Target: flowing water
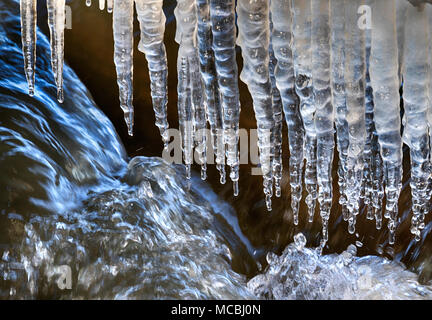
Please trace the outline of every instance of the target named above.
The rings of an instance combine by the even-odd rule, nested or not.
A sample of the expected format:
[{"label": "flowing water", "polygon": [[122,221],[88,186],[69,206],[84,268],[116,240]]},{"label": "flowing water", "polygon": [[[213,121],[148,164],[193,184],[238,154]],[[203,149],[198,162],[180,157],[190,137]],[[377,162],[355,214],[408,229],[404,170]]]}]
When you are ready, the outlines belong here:
[{"label": "flowing water", "polygon": [[170,298],[193,299],[237,299],[260,298],[294,299],[407,298],[432,298],[431,287],[419,285],[416,274],[406,270],[403,265],[378,257],[356,258],[353,245],[342,254],[323,255],[316,249],[304,248],[305,238],[300,234],[279,258],[270,252],[267,256],[269,266],[254,278],[246,279],[246,274],[257,274],[259,257],[266,253],[263,249],[254,247],[242,233],[234,209],[215,194],[209,186],[195,174],[188,183],[184,167],[170,165],[159,158],[137,157],[129,160],[111,123],[95,105],[90,94],[72,70],[66,64],[64,71],[65,102],[60,105],[56,99],[56,90],[50,67],[48,39],[38,31],[36,96],[29,97],[24,73],[19,24],[19,4],[15,1],[7,0],[0,3],[0,274],[0,299],[7,299],[101,299],[163,299]]}]

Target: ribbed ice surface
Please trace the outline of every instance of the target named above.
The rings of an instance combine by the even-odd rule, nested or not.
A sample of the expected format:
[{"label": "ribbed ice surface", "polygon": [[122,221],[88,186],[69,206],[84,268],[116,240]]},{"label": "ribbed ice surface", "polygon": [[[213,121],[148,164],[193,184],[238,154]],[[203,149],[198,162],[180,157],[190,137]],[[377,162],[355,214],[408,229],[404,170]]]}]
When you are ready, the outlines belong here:
[{"label": "ribbed ice surface", "polygon": [[239,165],[239,152],[238,148],[240,107],[238,83],[238,70],[236,60],[236,53],[235,49],[236,39],[235,12],[235,0],[210,0],[210,14],[213,39],[212,46],[215,59],[215,64],[217,75],[223,129],[227,165],[230,166],[230,178],[233,182],[234,196],[238,195]]},{"label": "ribbed ice surface", "polygon": [[356,20],[358,7],[362,4],[362,0],[356,0],[352,1],[346,0],[344,4],[345,6],[345,27],[346,31],[345,36],[345,68],[344,78],[346,86],[346,99],[347,111],[346,118],[348,125],[348,130],[349,144],[347,158],[346,189],[347,203],[349,214],[349,232],[354,234],[355,230],[356,217],[359,213],[361,187],[363,174],[364,160],[364,151],[366,139],[365,114],[365,79],[366,75],[365,60],[365,35],[363,30],[359,28],[357,24],[347,22]]},{"label": "ribbed ice surface", "polygon": [[36,27],[37,17],[36,4],[36,0],[20,0],[21,24],[21,31],[22,43],[24,62],[24,68],[27,80],[28,86],[28,92],[30,96],[33,96],[35,92],[35,75],[36,53]]},{"label": "ribbed ice surface", "polygon": [[[292,4],[293,20],[293,46],[292,44],[295,78],[295,85],[296,91],[300,99],[300,111],[305,131],[304,156],[306,160],[305,177],[305,183],[307,192],[306,201],[308,209],[309,221],[312,221],[314,216],[317,196],[316,154],[316,146],[317,142],[314,117],[315,119],[316,106],[314,102],[312,82],[312,63],[311,40],[311,0],[293,0]],[[298,222],[295,216],[294,221]]]},{"label": "ribbed ice surface", "polygon": [[153,103],[153,107],[155,114],[156,125],[159,129],[165,147],[167,147],[169,141],[168,132],[167,110],[168,94],[167,82],[168,80],[168,67],[165,46],[163,42],[164,38],[165,24],[166,19],[162,8],[163,0],[135,0],[135,5],[138,18],[140,24],[141,38],[138,47],[139,50],[145,53],[148,63],[151,86],[151,92]]},{"label": "ribbed ice surface", "polygon": [[51,59],[52,69],[55,81],[57,88],[57,98],[60,103],[64,102],[63,83],[63,74],[64,52],[64,40],[65,18],[65,0],[47,0],[48,22],[50,32],[51,54]]},{"label": "ribbed ice surface", "polygon": [[258,144],[260,152],[260,163],[263,176],[264,191],[266,198],[266,205],[268,210],[271,210],[271,199],[273,192],[273,183],[271,163],[271,132],[274,127],[274,123],[272,105],[272,89],[269,72],[269,50],[270,34],[269,11],[269,5],[268,1],[264,0],[251,1],[247,0],[239,0],[237,6],[239,33],[238,44],[242,49],[242,53],[244,64],[241,76],[242,81],[246,83],[252,96],[255,115],[257,121],[258,133]]},{"label": "ribbed ice surface", "polygon": [[[389,224],[391,242],[394,242],[395,220],[398,212],[397,203],[401,187],[402,175],[402,143],[400,131],[401,126],[400,111],[399,81],[398,70],[398,53],[396,21],[396,6],[394,0],[382,0],[380,1],[375,1],[372,10],[372,22],[374,26],[371,31],[371,42],[370,75],[373,90],[374,106],[374,120],[380,146],[380,150],[383,161],[383,168],[385,185],[386,201],[386,215],[391,218]],[[377,219],[377,227],[380,227],[381,222]]]},{"label": "ribbed ice surface", "polygon": [[316,111],[314,118],[315,127],[317,139],[317,164],[318,198],[323,226],[323,242],[328,241],[328,222],[332,205],[333,194],[332,185],[332,168],[334,148],[334,114],[333,105],[331,99],[330,72],[330,24],[329,20],[330,12],[330,1],[326,0],[312,0],[312,80],[314,100]]},{"label": "ribbed ice surface", "polygon": [[223,139],[222,108],[220,102],[220,97],[217,79],[215,60],[215,56],[213,48],[213,39],[212,26],[210,12],[210,0],[196,0],[197,10],[197,17],[198,21],[197,34],[197,41],[199,56],[201,76],[205,90],[204,98],[206,113],[206,118],[209,123],[210,128],[211,142],[216,159],[216,166],[220,173],[221,178],[221,182],[225,182],[226,177],[225,168],[225,147]]},{"label": "ribbed ice surface", "polygon": [[299,206],[302,196],[303,147],[304,141],[304,130],[299,109],[299,99],[295,91],[295,86],[294,69],[292,57],[292,49],[290,45],[292,38],[292,21],[291,0],[273,0],[271,3],[271,16],[273,29],[272,30],[271,39],[274,55],[276,59],[276,64],[274,68],[274,75],[281,98],[286,122],[288,127],[288,136],[290,156],[289,163],[289,170],[291,193],[291,206],[294,217],[298,217]]},{"label": "ribbed ice surface", "polygon": [[124,113],[125,121],[127,125],[129,135],[133,135],[134,114],[133,99],[133,48],[134,42],[133,38],[134,0],[114,0],[113,23],[114,47],[114,61],[116,66],[117,80],[119,91],[120,105]]},{"label": "ribbed ice surface", "polygon": [[[428,20],[425,8],[417,8],[412,6],[408,6],[406,15],[405,28],[404,61],[402,71],[404,86],[403,96],[404,106],[404,121],[403,142],[408,145],[410,149],[411,171],[411,180],[412,208],[413,214],[411,231],[415,236],[417,240],[420,240],[420,232],[424,227],[424,217],[428,209],[429,193],[427,189],[429,177],[429,154],[430,154],[428,129],[429,125],[427,120],[430,101],[428,93],[429,83],[429,64],[428,43],[430,42]],[[421,51],[417,48],[426,48]]]},{"label": "ribbed ice surface", "polygon": [[345,61],[345,30],[344,7],[344,0],[331,0],[330,5],[331,19],[330,23],[331,31],[331,87],[332,101],[335,113],[335,125],[337,133],[337,147],[339,159],[338,162],[338,181],[340,197],[339,198],[339,204],[341,205],[344,218],[346,221],[348,218],[346,191],[347,156],[349,143],[348,128],[348,124],[346,120],[346,112],[347,114],[345,87],[344,75]]}]

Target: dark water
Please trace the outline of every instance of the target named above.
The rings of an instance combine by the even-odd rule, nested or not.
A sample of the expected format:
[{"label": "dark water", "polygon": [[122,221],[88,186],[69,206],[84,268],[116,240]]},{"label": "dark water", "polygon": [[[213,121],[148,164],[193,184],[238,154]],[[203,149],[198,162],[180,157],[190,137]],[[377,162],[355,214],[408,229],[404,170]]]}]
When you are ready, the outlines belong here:
[{"label": "dark water", "polygon": [[[23,69],[18,2],[10,0],[0,2],[0,233],[0,298],[248,298],[256,296],[263,298],[343,298],[364,297],[351,286],[359,280],[359,266],[367,263],[377,288],[386,288],[390,292],[386,297],[428,297],[416,283],[417,275],[406,271],[405,267],[376,257],[359,261],[341,262],[345,255],[320,256],[314,251],[306,251],[301,254],[287,248],[280,259],[265,254],[269,251],[280,253],[300,230],[306,235],[308,246],[318,246],[321,226],[318,218],[312,225],[302,219],[298,227],[293,227],[286,171],[283,182],[285,192],[280,199],[275,199],[272,214],[266,211],[261,186],[261,177],[249,175],[251,166],[241,166],[240,197],[233,199],[231,185],[219,186],[216,170],[211,168],[208,182],[201,182],[195,173],[190,184],[186,182],[184,169],[180,166],[172,166],[155,157],[128,157],[161,155],[162,147],[153,119],[146,66],[143,55],[137,53],[135,67],[136,136],[127,138],[122,112],[118,106],[118,93],[112,56],[112,33],[109,14],[100,12],[96,7],[86,8],[83,1],[73,1],[73,30],[66,30],[66,58],[75,71],[65,65],[65,102],[61,105],[55,100],[56,90],[50,69],[48,40],[43,32],[46,28],[42,2],[39,20],[36,97],[29,98]],[[420,276],[420,281],[427,282],[432,276],[430,218],[423,239],[418,243],[414,242],[409,232],[410,199],[409,188],[405,187],[400,202],[401,222],[396,247],[387,246],[387,231],[375,231],[374,223],[360,217],[357,227],[357,235],[348,235],[346,224],[340,218],[340,210],[335,200],[330,229],[330,241],[324,253],[340,253],[357,241],[363,242],[356,254],[385,256],[403,262]],[[168,20],[166,39],[170,72],[169,88],[170,92],[169,114],[171,127],[177,127],[176,90],[174,27],[172,16],[173,5],[166,5]],[[248,93],[241,83],[242,103],[242,128],[254,128],[254,117]],[[66,269],[71,271],[71,290],[62,290],[57,283]],[[270,266],[263,275],[246,285],[246,280],[262,272],[270,261]],[[342,291],[330,290],[339,287],[349,289]],[[307,217],[303,206],[301,218]],[[327,270],[316,277],[317,270]],[[401,286],[405,282],[413,285]]]}]

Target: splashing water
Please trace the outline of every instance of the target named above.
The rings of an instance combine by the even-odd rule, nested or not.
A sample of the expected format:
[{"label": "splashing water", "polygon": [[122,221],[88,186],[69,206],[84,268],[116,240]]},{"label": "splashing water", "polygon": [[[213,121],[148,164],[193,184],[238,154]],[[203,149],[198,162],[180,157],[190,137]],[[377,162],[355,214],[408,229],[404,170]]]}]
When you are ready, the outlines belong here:
[{"label": "splashing water", "polygon": [[417,280],[417,275],[406,270],[404,266],[386,259],[374,256],[356,257],[356,246],[350,245],[342,254],[320,255],[321,248],[305,248],[306,238],[301,232],[294,237],[294,243],[289,245],[280,256],[271,253],[267,254],[268,267],[264,273],[255,277],[248,282],[248,288],[260,298],[269,299],[317,299],[321,300],[340,299],[356,299],[360,300],[381,299],[432,299],[432,286],[420,285]]}]

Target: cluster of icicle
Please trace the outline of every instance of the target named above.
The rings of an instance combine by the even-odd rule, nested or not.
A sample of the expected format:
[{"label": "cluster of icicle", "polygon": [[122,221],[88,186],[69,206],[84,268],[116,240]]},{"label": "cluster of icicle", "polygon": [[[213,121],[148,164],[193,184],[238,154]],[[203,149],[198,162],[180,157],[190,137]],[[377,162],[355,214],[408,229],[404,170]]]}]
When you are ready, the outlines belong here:
[{"label": "cluster of icicle", "polygon": [[[336,145],[339,157],[338,171],[339,201],[350,233],[354,233],[361,203],[367,206],[367,219],[376,219],[376,228],[381,229],[383,221],[382,212],[387,219],[391,245],[395,240],[395,232],[398,221],[398,203],[402,179],[402,143],[410,147],[411,173],[411,189],[413,201],[412,233],[419,240],[431,193],[430,165],[432,137],[432,6],[423,4],[416,6],[404,0],[178,0],[175,12],[177,23],[176,40],[179,44],[178,61],[178,109],[184,159],[189,178],[194,152],[198,153],[201,164],[201,177],[206,178],[207,137],[203,132],[209,122],[211,141],[222,183],[226,183],[225,162],[230,168],[230,178],[234,185],[234,194],[238,195],[239,163],[239,122],[240,110],[236,45],[240,45],[244,66],[239,79],[247,84],[252,97],[258,130],[258,142],[267,208],[271,210],[271,195],[281,196],[282,158],[282,120],[286,119],[290,154],[289,167],[292,212],[297,225],[304,179],[309,221],[313,221],[317,199],[323,226],[323,244],[328,238],[328,223],[332,205],[332,166],[335,149],[334,133],[336,128]],[[107,0],[99,0],[99,7],[113,13],[114,56],[120,92],[120,102],[131,135],[133,131],[133,23],[135,6],[141,30],[139,50],[145,53],[149,65],[152,97],[157,124],[166,147],[169,141],[167,115],[167,62],[164,44],[165,16],[162,8],[163,0]],[[65,0],[47,0],[52,49],[52,66],[58,90],[59,101],[63,100],[62,77]],[[34,93],[36,0],[21,0],[23,50],[30,95]],[[400,101],[400,89],[403,84],[403,109]],[[367,14],[372,17],[372,25],[368,27]]]}]

